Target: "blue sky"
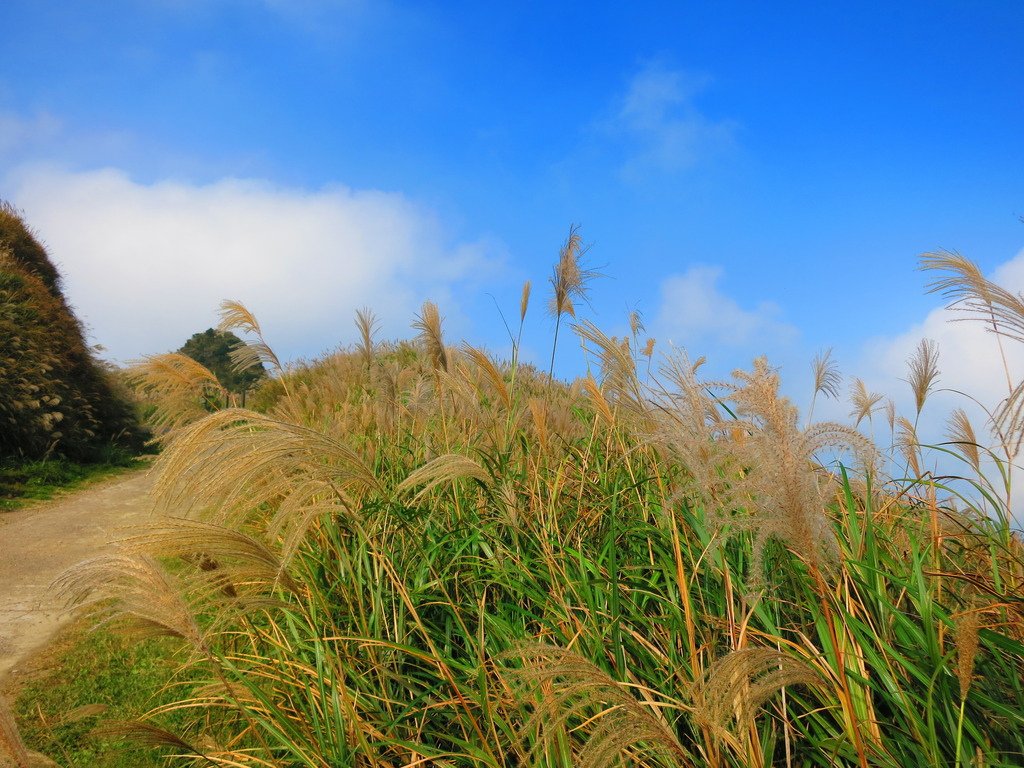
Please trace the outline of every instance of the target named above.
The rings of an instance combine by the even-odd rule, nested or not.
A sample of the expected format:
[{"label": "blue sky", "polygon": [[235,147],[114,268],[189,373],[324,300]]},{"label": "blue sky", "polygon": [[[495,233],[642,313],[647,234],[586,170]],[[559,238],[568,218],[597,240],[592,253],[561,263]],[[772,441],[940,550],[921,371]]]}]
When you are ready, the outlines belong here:
[{"label": "blue sky", "polygon": [[[630,309],[639,309],[663,349],[670,340],[726,371],[767,351],[796,396],[807,389],[807,365],[816,350],[833,345],[845,372],[863,376],[879,388],[901,387],[902,362],[922,334],[940,338],[947,385],[988,388],[994,370],[966,357],[979,339],[948,330],[915,265],[920,252],[956,248],[1024,289],[1024,45],[1024,5],[1013,2],[866,3],[843,9],[829,3],[416,3],[313,0],[235,0],[80,3],[9,0],[0,5],[5,51],[0,67],[0,195],[21,207],[65,271],[68,293],[97,340],[118,360],[172,348],[212,323],[218,298],[239,298],[252,306],[285,356],[309,356],[353,339],[353,310],[367,302],[383,316],[388,336],[403,335],[423,298],[438,300],[452,335],[508,351],[494,301],[512,318],[523,280],[533,280],[535,297],[526,332],[527,353],[544,362],[553,324],[542,312],[550,269],[571,223],[580,223],[592,265],[604,273],[581,314],[620,334]],[[580,355],[566,342],[558,370],[567,377],[583,370]]]}]

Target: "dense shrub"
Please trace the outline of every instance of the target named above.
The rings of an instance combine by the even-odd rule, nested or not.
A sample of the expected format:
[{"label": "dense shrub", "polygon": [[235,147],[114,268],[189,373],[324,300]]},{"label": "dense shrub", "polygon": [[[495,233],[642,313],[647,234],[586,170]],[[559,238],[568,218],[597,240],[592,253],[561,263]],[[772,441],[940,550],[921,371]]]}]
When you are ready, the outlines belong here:
[{"label": "dense shrub", "polygon": [[84,341],[82,328],[61,292],[59,275],[44,249],[12,207],[6,203],[0,204],[0,393],[0,459],[13,457],[36,458],[53,452],[78,460],[92,460],[112,443],[136,449],[144,439],[128,399],[115,380],[112,371],[95,359]]}]

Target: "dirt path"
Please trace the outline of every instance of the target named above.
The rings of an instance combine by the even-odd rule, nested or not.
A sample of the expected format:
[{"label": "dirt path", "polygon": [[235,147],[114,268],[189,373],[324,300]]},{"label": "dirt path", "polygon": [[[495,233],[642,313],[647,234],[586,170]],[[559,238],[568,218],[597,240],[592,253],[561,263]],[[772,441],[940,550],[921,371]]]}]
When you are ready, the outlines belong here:
[{"label": "dirt path", "polygon": [[70,618],[51,588],[52,583],[68,567],[100,553],[127,528],[147,520],[150,514],[149,490],[152,480],[149,473],[143,470],[118,477],[81,491],[18,511],[0,514],[0,689],[17,670],[18,665],[47,643]]}]

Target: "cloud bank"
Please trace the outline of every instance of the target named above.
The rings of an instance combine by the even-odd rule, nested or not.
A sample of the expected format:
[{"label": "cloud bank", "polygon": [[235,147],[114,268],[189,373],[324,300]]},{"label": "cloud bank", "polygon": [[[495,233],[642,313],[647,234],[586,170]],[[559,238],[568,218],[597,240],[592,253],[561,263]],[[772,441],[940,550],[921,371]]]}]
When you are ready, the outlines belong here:
[{"label": "cloud bank", "polygon": [[[850,422],[849,388],[854,376],[862,378],[870,391],[893,397],[899,413],[914,421],[915,405],[908,379],[908,362],[922,339],[931,339],[938,343],[940,375],[935,389],[925,405],[918,424],[919,439],[928,446],[946,441],[947,421],[954,408],[962,408],[969,413],[980,441],[994,447],[996,442],[989,434],[986,411],[992,412],[1008,392],[1007,369],[1013,383],[1024,379],[1024,344],[1006,339],[1000,340],[981,322],[971,320],[963,313],[938,307],[910,326],[894,334],[862,341],[847,355],[839,354],[846,380],[839,401],[818,399],[814,419]],[[753,356],[767,354],[771,362],[783,368],[783,382],[805,412],[809,404],[811,371],[807,349],[801,349],[799,330],[785,321],[778,307],[768,302],[745,307],[721,288],[722,268],[700,264],[662,281],[661,297],[651,329],[654,335],[676,346],[684,346],[693,358],[707,353],[711,369],[721,374],[723,361],[746,367]],[[1017,293],[1024,292],[1024,249],[989,275],[995,282]],[[924,467],[938,474],[964,474],[966,467],[937,452],[926,452]],[[865,422],[860,427],[873,436],[881,449],[888,449],[891,435],[884,414],[879,411],[871,423]],[[1017,527],[1024,527],[1024,472],[1015,468],[1012,506]],[[989,478],[997,481],[998,471],[989,461],[983,468]],[[898,475],[903,472],[902,465],[889,468]]]},{"label": "cloud bank", "polygon": [[752,349],[754,355],[772,351],[795,340],[799,334],[796,328],[780,319],[780,312],[777,306],[767,301],[746,309],[718,287],[724,271],[719,267],[695,264],[682,274],[673,275],[662,281],[659,307],[652,330],[661,337],[678,346],[684,346],[695,355],[705,354],[713,347],[725,346],[733,350]]},{"label": "cloud bank", "polygon": [[64,277],[65,291],[96,342],[104,345],[110,358],[122,361],[144,354],[176,349],[192,334],[216,323],[216,308],[224,298],[241,299],[258,317],[270,342],[283,357],[310,356],[354,338],[352,319],[357,308],[368,305],[382,317],[387,336],[407,336],[412,314],[425,298],[435,299],[458,325],[457,286],[494,275],[502,263],[492,242],[452,243],[434,214],[399,194],[334,186],[316,191],[280,187],[261,180],[225,179],[201,185],[168,180],[149,185],[136,183],[122,171],[110,169],[78,172],[38,167],[19,171],[8,178],[13,200],[46,244]]},{"label": "cloud bank", "polygon": [[[919,322],[894,336],[869,340],[863,346],[855,372],[867,382],[869,389],[892,396],[899,412],[913,420],[915,408],[908,380],[908,362],[921,339],[931,339],[938,343],[940,373],[935,391],[925,404],[918,426],[919,440],[927,446],[947,441],[947,421],[954,408],[962,408],[968,413],[981,443],[995,448],[996,440],[990,435],[986,412],[992,412],[1008,394],[1007,371],[1014,384],[1024,378],[1024,344],[1007,339],[1000,340],[985,323],[970,319],[966,314],[941,307],[931,311]],[[1024,292],[1024,254],[1023,250],[992,272],[989,279],[1015,292]],[[1024,525],[1024,473],[1018,468],[1013,471],[1014,485],[1012,508],[1017,527]],[[940,454],[925,456],[929,467],[938,474],[963,474],[966,467]],[[992,481],[997,481],[998,471],[987,461],[984,471]],[[875,427],[879,442],[884,443],[889,437],[881,437],[882,427]],[[838,409],[840,404],[832,404],[831,409]]]},{"label": "cloud bank", "polygon": [[[938,387],[967,393],[991,410],[1007,395],[1007,380],[999,340],[984,323],[970,319],[963,313],[940,307],[929,312],[924,319],[902,332],[890,337],[872,339],[864,344],[861,361],[863,377],[879,390],[896,394],[898,402],[909,403],[911,391],[905,381],[907,377],[907,362],[922,337],[938,342],[940,357],[939,365],[941,372]],[[1015,292],[1024,291],[1024,250],[994,271],[989,279]],[[1002,348],[1013,381],[1019,381],[1024,375],[1024,344],[1003,339]],[[950,394],[938,398],[944,403],[955,400],[957,405],[964,405],[962,396]]]}]

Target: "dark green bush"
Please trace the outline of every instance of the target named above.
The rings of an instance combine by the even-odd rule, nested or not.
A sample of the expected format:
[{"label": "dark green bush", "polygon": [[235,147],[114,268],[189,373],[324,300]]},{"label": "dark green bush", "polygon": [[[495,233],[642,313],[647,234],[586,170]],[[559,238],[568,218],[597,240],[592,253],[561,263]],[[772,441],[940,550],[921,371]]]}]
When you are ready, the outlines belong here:
[{"label": "dark green bush", "polygon": [[200,363],[210,370],[227,391],[237,394],[242,394],[252,390],[268,377],[262,364],[243,370],[236,370],[230,356],[232,351],[244,342],[232,332],[218,331],[211,328],[203,332],[194,334],[179,351]]},{"label": "dark green bush", "polygon": [[30,459],[56,454],[80,461],[97,460],[110,444],[138,450],[146,439],[128,398],[108,367],[96,360],[84,340],[82,328],[61,293],[59,275],[40,244],[11,205],[0,203],[0,393],[0,459],[12,457]]}]

